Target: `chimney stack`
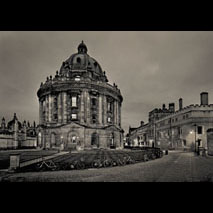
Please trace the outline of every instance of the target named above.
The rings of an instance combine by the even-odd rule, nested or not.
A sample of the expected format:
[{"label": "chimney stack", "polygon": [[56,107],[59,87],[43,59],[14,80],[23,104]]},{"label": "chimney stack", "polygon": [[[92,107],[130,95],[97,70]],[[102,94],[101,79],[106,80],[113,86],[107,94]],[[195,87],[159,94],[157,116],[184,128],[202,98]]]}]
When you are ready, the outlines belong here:
[{"label": "chimney stack", "polygon": [[179,100],[179,110],[182,110],[183,106],[183,99],[181,97]]},{"label": "chimney stack", "polygon": [[208,93],[206,92],[202,92],[200,95],[201,106],[202,105],[208,105]]},{"label": "chimney stack", "polygon": [[144,121],[141,121],[141,126],[143,126],[144,125]]},{"label": "chimney stack", "polygon": [[169,103],[169,111],[174,112],[175,112],[175,104],[173,103]]}]

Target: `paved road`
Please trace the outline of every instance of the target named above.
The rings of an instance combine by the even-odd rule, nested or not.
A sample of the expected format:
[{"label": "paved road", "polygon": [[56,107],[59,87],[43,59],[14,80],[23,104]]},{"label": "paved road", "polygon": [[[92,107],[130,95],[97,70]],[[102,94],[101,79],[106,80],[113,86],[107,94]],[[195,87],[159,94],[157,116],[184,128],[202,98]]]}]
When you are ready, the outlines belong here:
[{"label": "paved road", "polygon": [[67,171],[45,172],[33,172],[4,175],[3,181],[31,181],[72,182],[190,182],[209,181],[213,182],[213,157],[207,157],[195,156],[194,153],[182,152],[173,151],[166,155],[162,158],[146,162],[139,163],[132,165],[127,165],[122,167],[118,167],[98,169],[93,169],[74,171]]}]

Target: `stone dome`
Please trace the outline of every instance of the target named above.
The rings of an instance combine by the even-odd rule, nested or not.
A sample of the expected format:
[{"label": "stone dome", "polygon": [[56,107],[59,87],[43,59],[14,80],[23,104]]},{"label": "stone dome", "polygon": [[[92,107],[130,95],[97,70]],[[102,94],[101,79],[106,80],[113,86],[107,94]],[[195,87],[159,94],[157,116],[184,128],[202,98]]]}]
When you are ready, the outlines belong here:
[{"label": "stone dome", "polygon": [[9,120],[7,127],[8,125],[8,129],[13,129],[15,124],[15,121],[17,121],[19,131],[22,127],[22,125],[20,121],[18,121],[18,119],[16,115],[16,113],[14,113],[14,117],[10,122]]},{"label": "stone dome", "polygon": [[68,71],[85,70],[92,71],[99,75],[103,76],[104,74],[100,65],[95,59],[91,57],[87,54],[87,50],[88,50],[84,42],[82,41],[83,42],[79,44],[78,49],[78,53],[76,53],[72,54],[65,62],[64,61],[60,69],[60,73],[66,74],[67,70]]}]

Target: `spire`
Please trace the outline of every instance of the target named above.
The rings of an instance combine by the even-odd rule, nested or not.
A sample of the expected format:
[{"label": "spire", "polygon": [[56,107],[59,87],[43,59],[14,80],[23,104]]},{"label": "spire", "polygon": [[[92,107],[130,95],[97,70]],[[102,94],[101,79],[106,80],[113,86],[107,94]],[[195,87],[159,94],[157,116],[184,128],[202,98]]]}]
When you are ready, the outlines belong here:
[{"label": "spire", "polygon": [[5,129],[6,125],[5,124],[5,118],[4,117],[2,118],[1,127],[3,129]]},{"label": "spire", "polygon": [[16,115],[16,113],[14,113],[14,118],[12,119],[17,120],[18,120],[18,119]]}]

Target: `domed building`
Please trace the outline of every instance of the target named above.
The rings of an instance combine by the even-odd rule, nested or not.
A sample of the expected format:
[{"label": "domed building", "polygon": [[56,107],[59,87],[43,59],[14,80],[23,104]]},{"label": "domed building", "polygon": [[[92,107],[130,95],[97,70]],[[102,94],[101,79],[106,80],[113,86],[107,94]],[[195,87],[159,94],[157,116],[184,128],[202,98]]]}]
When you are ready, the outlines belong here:
[{"label": "domed building", "polygon": [[103,71],[99,63],[88,54],[88,49],[82,40],[78,47],[78,52],[70,56],[67,60],[63,62],[59,72],[57,70],[55,76],[47,77],[46,82],[42,83],[37,93],[39,101],[39,115],[40,121],[38,140],[39,146],[45,148],[58,148],[67,150],[72,149],[81,150],[95,148],[123,148],[123,130],[121,127],[121,107],[123,99],[120,91],[116,84],[110,85],[108,82],[105,71]]}]

